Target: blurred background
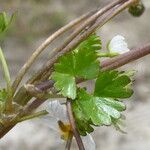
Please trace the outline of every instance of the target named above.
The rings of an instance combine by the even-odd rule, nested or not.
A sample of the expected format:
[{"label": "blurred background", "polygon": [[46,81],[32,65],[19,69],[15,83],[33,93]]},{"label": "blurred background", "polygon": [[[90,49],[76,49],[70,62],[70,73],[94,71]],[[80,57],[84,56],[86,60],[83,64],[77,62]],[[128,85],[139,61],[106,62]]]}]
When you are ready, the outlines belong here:
[{"label": "blurred background", "polygon": [[[32,53],[48,36],[61,27],[82,14],[98,7],[98,6],[102,7],[112,0],[38,0],[0,0],[0,11],[4,11],[11,13],[16,11],[17,14],[12,26],[6,34],[0,37],[0,43],[3,49],[9,64],[11,74],[13,79],[20,68],[24,64],[26,60]],[[124,67],[137,70],[134,85],[135,92],[131,99],[126,101],[127,109],[125,113],[126,117],[126,126],[125,130],[128,134],[123,134],[110,127],[100,127],[92,135],[96,143],[97,150],[150,150],[150,72],[150,56],[147,56]],[[21,123],[11,130],[4,138],[0,140],[0,150],[56,150],[63,149],[64,146],[47,126],[38,119],[34,119],[34,120]],[[150,0],[143,0],[146,7],[145,13],[139,18],[134,18],[126,11],[116,17],[99,30],[98,33],[102,38],[103,44],[103,49],[105,49],[105,43],[113,37],[118,34],[122,35],[126,38],[130,48],[140,46],[150,42]],[[47,60],[49,53],[53,47],[63,42],[64,35],[59,39],[49,47],[47,49],[34,65],[27,75],[25,79],[41,67],[43,63]],[[78,148],[73,143],[74,150]],[[0,81],[2,78],[1,74]]]}]

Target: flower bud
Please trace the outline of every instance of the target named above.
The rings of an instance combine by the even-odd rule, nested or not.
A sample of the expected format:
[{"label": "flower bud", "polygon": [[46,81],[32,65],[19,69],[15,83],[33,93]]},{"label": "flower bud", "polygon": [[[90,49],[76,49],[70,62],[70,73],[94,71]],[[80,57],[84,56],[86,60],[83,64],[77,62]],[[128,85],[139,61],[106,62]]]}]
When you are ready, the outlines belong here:
[{"label": "flower bud", "polygon": [[115,53],[122,54],[128,52],[129,50],[127,43],[125,42],[125,38],[123,36],[119,35],[118,35],[114,37],[113,38],[109,43],[108,46],[108,51],[109,49],[110,53]]}]

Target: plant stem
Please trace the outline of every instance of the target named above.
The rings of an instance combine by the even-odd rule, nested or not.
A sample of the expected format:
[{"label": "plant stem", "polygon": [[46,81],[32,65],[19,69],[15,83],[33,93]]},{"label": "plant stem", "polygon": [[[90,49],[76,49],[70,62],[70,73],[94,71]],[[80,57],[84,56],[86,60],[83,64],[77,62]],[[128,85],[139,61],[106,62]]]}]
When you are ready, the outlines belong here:
[{"label": "plant stem", "polygon": [[5,105],[6,105],[5,108],[6,106],[6,111],[12,111],[12,95],[11,82],[10,75],[7,63],[2,50],[0,46],[0,58],[2,65],[4,77],[7,85],[8,98]]},{"label": "plant stem", "polygon": [[71,100],[69,99],[67,99],[67,110],[69,121],[71,125],[73,132],[75,138],[78,146],[79,150],[85,150],[82,140],[78,131],[76,125],[73,115],[71,103]]},{"label": "plant stem", "polygon": [[97,56],[100,57],[111,57],[109,58],[114,57],[120,55],[117,53],[98,53]]},{"label": "plant stem", "polygon": [[[50,60],[43,66],[41,70],[36,73],[27,83],[33,83],[38,80],[42,77],[44,76],[45,72],[47,72],[48,68],[47,70],[46,66],[49,66],[50,69],[50,63],[52,62],[51,58],[52,60],[58,53],[59,52],[63,50],[67,45],[81,33],[81,31],[86,29],[86,27],[90,28],[90,25],[93,25],[98,18],[111,9],[117,5],[122,1],[124,0],[118,0],[116,1],[115,1],[108,5],[102,9],[99,8],[95,14],[94,14],[90,17],[75,30],[66,40],[61,46],[53,50],[51,54]],[[44,80],[46,79],[48,75],[46,75],[45,78],[41,78]],[[74,48],[76,46],[75,44]],[[78,45],[80,42],[79,40],[79,42]],[[72,48],[73,50],[73,47]]]},{"label": "plant stem", "polygon": [[58,37],[78,24],[83,21],[92,14],[93,14],[93,10],[92,12],[85,14],[82,16],[74,20],[65,26],[56,31],[56,32],[49,37],[38,47],[27,61],[20,70],[16,77],[16,78],[13,83],[12,86],[13,90],[13,94],[14,94],[22,79],[28,70],[37,58],[44,50],[44,49]]},{"label": "plant stem", "polygon": [[[103,15],[101,19],[96,21],[92,26],[81,35],[76,38],[77,39],[72,41],[66,48],[62,50],[65,51],[65,52],[58,55],[58,58],[66,52],[73,49],[73,47],[77,46],[83,40],[89,36],[92,32],[96,30],[96,29],[99,25],[100,21],[103,22],[103,23],[108,21],[111,17],[112,14],[115,15],[121,11],[123,9],[132,3],[135,0],[126,0],[126,2],[120,6],[120,5],[114,8],[116,9],[113,12],[112,10],[107,13],[104,15]],[[148,45],[141,48],[140,52],[136,56],[137,51],[132,52],[128,56],[126,52],[126,57],[130,57],[125,59],[124,60],[122,63],[121,58],[122,60],[121,56],[123,55],[118,56],[118,57],[107,60],[101,63],[102,69],[107,70],[113,69],[121,66],[125,64],[129,63],[129,62],[144,56],[150,54],[150,44],[148,44]],[[0,129],[0,138],[2,138],[15,124],[10,122],[9,126],[5,127]],[[30,111],[32,111],[34,110],[46,100],[41,101],[41,100],[36,99],[30,106],[29,104]],[[16,87],[18,86],[21,80],[18,82],[17,80],[16,83],[18,83]],[[49,87],[52,87],[53,84],[52,83]],[[116,64],[117,61],[121,62],[119,63]],[[109,15],[110,17],[108,17]],[[115,65],[113,65],[114,63]],[[47,89],[48,87],[47,85]],[[43,88],[44,90],[44,87]],[[23,99],[23,96],[22,97]]]},{"label": "plant stem", "polygon": [[38,112],[37,112],[33,114],[29,115],[23,117],[18,120],[17,121],[17,122],[21,122],[24,121],[38,117],[43,116],[48,114],[49,113],[45,110],[42,111]]},{"label": "plant stem", "polygon": [[[97,21],[93,23],[93,25],[88,28],[90,29],[87,29],[84,33],[80,35],[71,42],[62,50],[45,64],[45,66],[43,66],[41,70],[38,72],[33,80],[31,80],[31,82],[36,81],[43,75],[43,73],[47,72],[49,73],[48,76],[50,76],[53,71],[53,66],[58,60],[61,56],[72,50],[77,47],[80,43],[90,36],[93,32],[95,32],[96,29],[101,27],[111,19],[116,16],[116,15],[122,11],[131,4],[133,3],[133,0],[128,0],[124,1],[121,1],[123,2],[119,4],[111,9],[100,17]],[[45,79],[41,78],[44,80],[47,80]]]},{"label": "plant stem", "polygon": [[124,65],[140,58],[150,54],[150,43],[146,45],[141,47],[132,49],[128,52],[118,56],[102,62],[101,65],[102,70],[106,70],[115,69],[120,67]]},{"label": "plant stem", "polygon": [[[129,63],[130,62],[145,56],[150,54],[150,43],[146,45],[139,48],[136,48],[131,51],[124,54],[118,56],[114,58],[106,60],[102,62],[101,63],[101,70],[110,70],[116,68],[118,68],[124,65]],[[38,99],[34,100],[27,108],[27,112],[30,113],[32,112],[37,108],[43,103],[47,100],[42,100],[42,101]],[[0,128],[0,139],[16,125],[12,123],[11,125],[10,123],[10,126],[2,128],[1,130]],[[40,85],[37,86],[41,87],[41,89],[45,90],[49,88],[53,87],[54,82],[50,80],[51,81],[47,81]],[[121,61],[123,57],[124,59],[124,60],[122,63]],[[117,62],[120,62],[118,63],[117,64],[116,66],[116,61]],[[82,81],[83,80],[79,81],[82,82]],[[126,56],[126,60],[125,58]],[[113,65],[114,63],[115,65]],[[122,64],[119,64],[120,63]]]},{"label": "plant stem", "polygon": [[[117,5],[117,7],[115,4],[114,8],[110,9],[109,11],[102,15],[102,17],[97,20],[93,25],[88,28],[90,29],[87,29],[84,33],[80,35],[75,39],[67,46],[61,51],[46,63],[42,68],[28,83],[35,81],[36,78],[36,83],[40,77],[43,76],[46,78],[42,78],[42,81],[47,79],[51,74],[53,71],[53,67],[54,63],[56,63],[59,58],[60,57],[66,53],[70,51],[75,48],[79,44],[92,34],[98,27],[101,27],[112,18],[117,15],[120,11],[124,10],[127,6],[131,4],[133,0],[125,0],[127,1],[121,0],[122,3],[120,3],[119,2],[121,1],[116,1],[120,4]],[[44,75],[42,74],[45,73]]]},{"label": "plant stem", "polygon": [[73,136],[72,132],[70,132],[69,135],[69,137],[66,143],[65,150],[70,150],[71,148],[71,147]]},{"label": "plant stem", "polygon": [[[138,48],[133,49],[128,52],[124,54],[122,54],[116,57],[106,60],[105,60],[101,62],[101,66],[100,67],[102,71],[107,70],[115,69],[120,67],[133,61],[150,54],[150,43],[146,45]],[[40,106],[44,101],[43,99],[43,101],[36,99],[36,100],[32,102],[29,106],[30,107],[28,107],[31,112]],[[46,87],[46,88],[50,88],[53,87],[54,83],[54,82],[51,81],[51,80],[47,82]],[[81,79],[78,83],[80,83],[84,81],[84,80]]]},{"label": "plant stem", "polygon": [[[11,85],[10,81],[11,82],[8,66],[5,58],[5,57],[1,48],[0,46],[0,59],[2,64],[4,75],[5,80],[7,84],[7,89],[9,89],[10,89]],[[10,90],[8,90],[8,91],[9,91]]]}]

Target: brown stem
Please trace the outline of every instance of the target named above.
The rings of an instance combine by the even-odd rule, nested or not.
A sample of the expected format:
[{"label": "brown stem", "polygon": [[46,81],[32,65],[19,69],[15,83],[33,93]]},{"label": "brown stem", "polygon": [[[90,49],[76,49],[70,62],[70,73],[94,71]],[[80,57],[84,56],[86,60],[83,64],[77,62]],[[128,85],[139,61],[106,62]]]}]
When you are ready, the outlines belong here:
[{"label": "brown stem", "polygon": [[132,50],[126,53],[110,59],[102,62],[101,64],[102,70],[106,70],[115,69],[120,67],[126,64],[138,59],[147,55],[150,54],[150,43],[146,45],[138,48],[130,49]]},{"label": "brown stem", "polygon": [[65,148],[65,150],[70,150],[71,148],[71,147],[73,136],[72,132],[71,132],[68,140],[67,141]]},{"label": "brown stem", "polygon": [[[109,70],[118,68],[124,65],[129,63],[129,62],[133,61],[150,54],[150,43],[146,45],[139,48],[132,49],[132,50],[124,54],[118,56],[101,62],[101,70]],[[28,108],[29,108],[29,111],[32,111],[41,105],[44,101],[45,100],[40,101],[42,100],[37,99],[31,103]],[[50,80],[46,85],[46,88],[49,88],[53,86],[54,82]],[[83,82],[82,78],[81,80],[80,78],[78,82],[79,83]],[[40,86],[44,87],[44,86],[42,83]]]},{"label": "brown stem", "polygon": [[[126,0],[127,2],[123,6],[119,8],[120,7],[115,8],[115,10],[113,11],[112,10],[101,18],[101,19],[96,22],[86,31],[65,48],[62,53],[57,56],[58,57],[57,59],[66,52],[73,49],[75,47],[81,42],[89,36],[99,25],[100,21],[102,21],[101,24],[102,26],[105,23],[115,15],[121,11],[123,9],[133,2],[135,0]],[[141,50],[138,54],[139,55],[135,54],[137,52],[135,51],[129,55],[127,55],[126,53],[126,57],[130,57],[123,60],[125,61],[121,60],[125,57],[124,55],[123,58],[121,56],[117,56],[119,57],[115,59],[115,58],[102,62],[101,64],[105,71],[106,70],[113,69],[121,66],[129,62],[144,56],[150,54],[150,44],[145,47],[141,48]],[[10,124],[10,126],[2,128],[0,128],[0,138],[2,138],[14,125],[15,124]],[[37,103],[36,102],[36,106],[32,105],[31,110],[32,112],[35,109],[44,102],[44,100]],[[20,80],[16,81],[15,87],[17,87],[21,80],[19,81]],[[111,18],[106,18],[109,16]],[[121,63],[116,63],[118,61]],[[142,52],[143,49],[144,52]],[[109,66],[108,68],[106,67]],[[112,14],[113,13],[113,16]],[[114,64],[116,65],[113,65]],[[21,78],[22,80],[22,77]]]},{"label": "brown stem", "polygon": [[[53,67],[54,63],[56,63],[60,56],[61,56],[70,51],[74,48],[80,43],[83,41],[95,31],[98,27],[103,25],[104,24],[122,10],[126,8],[133,0],[120,0],[123,3],[119,3],[119,1],[118,2],[119,4],[117,6],[113,4],[114,7],[105,14],[87,30],[82,34],[79,36],[74,40],[66,47],[46,63],[46,65],[42,67],[42,69],[34,76],[36,77],[32,79],[27,83],[34,84],[32,83],[36,78],[36,82],[38,82],[39,78],[45,76],[44,80],[47,80],[48,76],[50,76],[53,71]],[[16,101],[21,105],[25,105],[25,102],[28,102],[30,99],[30,97],[27,97],[26,99],[26,94],[27,93],[23,94],[22,90],[19,90],[16,95],[14,101]],[[46,75],[44,75],[42,74],[46,72]],[[22,99],[22,101],[19,100]]]},{"label": "brown stem", "polygon": [[73,115],[71,103],[71,100],[69,99],[67,99],[67,112],[69,119],[69,121],[71,125],[73,132],[73,134],[75,138],[78,145],[79,150],[85,150],[82,140],[78,131],[76,125]]},{"label": "brown stem", "polygon": [[[93,25],[97,19],[101,16],[106,12],[117,5],[122,1],[124,0],[118,0],[116,1],[115,1],[108,5],[102,9],[99,8],[95,14],[94,14],[86,20],[85,21],[84,23],[83,23],[71,34],[61,46],[53,50],[51,54],[50,59],[57,55],[57,53],[61,51],[74,39],[80,34],[82,30],[86,30],[84,29],[90,25],[90,24]],[[35,81],[41,77],[43,77],[44,73],[48,71],[47,70],[46,67],[42,67],[42,69],[31,78],[28,82],[29,83],[34,83],[34,81]],[[47,66],[48,63],[44,65],[45,66]],[[47,77],[46,75],[45,79]]]},{"label": "brown stem", "polygon": [[14,126],[15,125],[11,125],[7,127],[5,127],[1,130],[0,128],[0,139],[11,130]]},{"label": "brown stem", "polygon": [[[122,66],[129,63],[129,62],[133,61],[150,54],[150,43],[146,45],[139,48],[134,49],[131,51],[116,57],[106,60],[101,62],[101,69],[104,70],[109,70],[121,67]],[[37,108],[45,101],[47,100],[42,100],[42,101],[38,99],[37,99],[31,103],[28,107],[28,112],[31,112]],[[40,89],[46,90],[47,88],[51,88],[53,86],[54,82],[50,80],[51,81],[46,81],[42,84],[38,85]],[[2,129],[0,129],[0,138],[1,138],[8,132],[9,132],[14,125],[10,125],[10,126],[5,128],[5,127]],[[81,79],[80,83],[82,81]]]},{"label": "brown stem", "polygon": [[38,47],[27,61],[20,70],[17,75],[15,80],[14,81],[12,85],[13,91],[14,94],[16,90],[25,74],[37,58],[50,43],[51,43],[58,37],[64,33],[69,30],[73,27],[80,23],[93,14],[96,11],[92,11],[92,12],[85,14],[82,16],[74,20],[65,26],[56,31],[55,33],[50,36]]}]

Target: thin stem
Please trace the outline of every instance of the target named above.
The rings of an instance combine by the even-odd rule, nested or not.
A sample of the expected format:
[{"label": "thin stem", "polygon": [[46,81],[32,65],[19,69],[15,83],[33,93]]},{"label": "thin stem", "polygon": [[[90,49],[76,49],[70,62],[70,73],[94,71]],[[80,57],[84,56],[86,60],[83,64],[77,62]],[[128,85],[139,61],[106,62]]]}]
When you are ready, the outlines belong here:
[{"label": "thin stem", "polygon": [[43,99],[54,98],[63,98],[63,96],[62,95],[55,92],[54,94],[54,92],[50,92],[46,90],[42,90],[39,88],[37,88],[39,87],[32,84],[27,84],[25,85],[24,86],[24,87],[27,92],[27,94],[28,92],[30,96],[31,95],[33,97],[43,100]]},{"label": "thin stem", "polygon": [[14,126],[14,124],[9,125],[11,126],[5,127],[2,129],[0,129],[0,139],[11,130]]},{"label": "thin stem", "polygon": [[4,75],[5,80],[7,84],[7,86],[8,92],[11,87],[11,82],[10,75],[7,63],[5,57],[1,48],[0,46],[0,59],[2,64]]},{"label": "thin stem", "polygon": [[76,36],[80,34],[82,30],[87,30],[92,24],[93,26],[93,22],[94,24],[96,20],[106,12],[117,5],[122,1],[124,0],[116,0],[118,1],[113,1],[113,2],[109,4],[105,7],[101,9],[102,8],[98,8],[96,13],[91,16],[92,17],[87,18],[87,20],[84,20],[86,21],[82,23],[68,38],[63,44],[64,45],[62,45],[58,48],[56,48],[53,55],[51,55],[51,58],[54,56],[60,51],[68,45]]},{"label": "thin stem", "polygon": [[65,150],[70,150],[71,148],[71,147],[73,136],[72,132],[70,132],[69,135],[69,137],[66,143]]},{"label": "thin stem", "polygon": [[98,53],[97,56],[100,57],[111,57],[109,58],[114,57],[120,55],[117,53]]},{"label": "thin stem", "polygon": [[125,9],[131,4],[133,3],[133,0],[127,0],[129,1],[124,1],[120,4],[119,4],[113,8],[111,9],[107,12],[100,18],[88,29],[82,34],[75,39],[61,51],[46,63],[45,66],[43,66],[41,70],[37,73],[36,78],[33,78],[37,80],[43,75],[43,72],[48,72],[50,76],[53,71],[53,70],[52,66],[53,68],[54,63],[56,63],[59,58],[63,55],[77,47],[78,45],[93,33],[96,29],[101,27],[110,20],[114,17],[119,13]]},{"label": "thin stem", "polygon": [[[137,52],[136,51],[131,55],[133,56],[129,56],[132,54],[126,56],[131,58],[129,59],[125,59],[123,63],[120,60],[120,57],[118,56],[119,58],[114,61],[115,58],[107,60],[107,61],[101,63],[103,69],[104,68],[106,69],[104,70],[108,70],[112,68],[113,70],[114,66],[110,63],[116,63],[116,61],[120,61],[121,64],[115,65],[115,69],[118,65],[119,68],[122,64],[123,65],[129,62],[144,56],[150,54],[150,44],[149,44],[146,51],[147,51],[146,53],[144,52],[145,50],[144,48],[146,47],[141,48],[141,52],[140,52],[138,57],[135,55],[133,55]],[[6,127],[0,129],[0,138],[1,138],[16,124],[14,124],[10,122],[10,125]],[[41,103],[41,100],[39,103],[38,99],[35,101],[33,102],[38,102],[34,104],[36,104],[36,106],[32,105],[33,107],[30,108],[30,111],[33,111],[34,110],[40,105],[44,102],[44,99]],[[86,32],[89,36],[90,35],[89,32],[91,31],[89,31],[92,27],[92,29],[97,25],[95,24],[99,22],[97,21],[94,25],[93,27],[93,25],[86,31],[84,33]],[[104,14],[103,18],[100,19],[103,20],[107,18],[104,18],[108,15],[111,15],[109,14],[105,15]],[[133,0],[129,0],[131,1],[128,0],[128,4],[129,6]],[[105,67],[110,66],[110,65],[112,66],[108,68],[105,68]],[[83,40],[79,39],[77,40],[81,40],[81,41]],[[118,8],[119,7],[115,8],[118,9]],[[112,12],[113,11],[109,12],[112,13]],[[72,46],[68,47],[71,48],[71,47]],[[143,49],[143,53],[142,51]],[[80,37],[81,39],[81,36]]]},{"label": "thin stem", "polygon": [[[82,34],[75,39],[66,47],[46,63],[46,65],[42,67],[42,68],[37,74],[35,78],[33,77],[34,79],[32,80],[33,82],[36,77],[36,83],[38,80],[38,78],[42,77],[40,76],[44,76],[47,78],[42,78],[42,80],[46,80],[51,74],[53,71],[53,67],[54,63],[56,63],[59,58],[60,57],[66,53],[70,51],[75,48],[79,44],[92,34],[98,27],[101,27],[112,18],[117,15],[120,11],[124,10],[128,5],[130,5],[133,0],[128,0],[127,2],[125,1],[120,1],[123,2],[119,4],[107,12],[99,19],[88,29]],[[43,73],[44,71],[45,75],[43,75]]]},{"label": "thin stem", "polygon": [[71,103],[71,100],[67,99],[67,110],[69,121],[71,125],[73,132],[75,138],[78,146],[79,150],[85,150],[82,140],[78,131],[76,125],[73,115]]},{"label": "thin stem", "polygon": [[[105,7],[104,8],[99,10],[98,8],[97,12],[90,17],[82,24],[71,34],[61,46],[53,50],[51,54],[50,60],[50,62],[52,58],[56,56],[57,53],[61,51],[75,38],[80,34],[82,30],[86,30],[84,29],[89,26],[90,27],[89,25],[93,25],[93,22],[94,24],[96,20],[106,12],[117,5],[122,1],[124,0],[118,0],[116,1],[115,1]],[[44,72],[46,72],[47,71],[46,67],[42,67],[42,69],[31,78],[28,82],[29,83],[33,83],[42,76],[43,77]],[[45,66],[47,66],[48,63],[44,65]]]},{"label": "thin stem", "polygon": [[58,37],[62,34],[69,30],[73,27],[75,26],[84,20],[88,17],[94,12],[92,10],[92,12],[85,14],[82,16],[74,20],[65,26],[56,31],[56,32],[49,37],[38,47],[27,61],[20,70],[16,77],[16,78],[13,83],[12,85],[13,89],[13,95],[17,89],[17,88],[19,85],[19,84],[26,73],[31,66],[37,58],[50,43],[51,43]]},{"label": "thin stem", "polygon": [[101,65],[102,70],[106,70],[115,69],[120,67],[124,65],[140,58],[150,54],[150,43],[146,45],[141,47],[132,49],[128,52],[118,56],[102,62]]},{"label": "thin stem", "polygon": [[12,95],[11,82],[10,75],[7,63],[5,57],[1,48],[0,46],[0,58],[2,65],[4,77],[7,85],[8,98],[5,105],[7,105],[5,107],[6,111],[11,112],[12,110]]},{"label": "thin stem", "polygon": [[[118,68],[133,61],[150,54],[150,43],[146,45],[138,48],[133,49],[130,51],[126,53],[110,59],[102,61],[101,64],[101,70],[109,70]],[[40,106],[45,100],[41,100],[37,99],[31,103],[28,108],[29,108],[30,111],[32,111]],[[52,87],[54,83],[53,81],[53,84],[49,84],[49,87],[48,87],[48,83],[46,87],[49,88],[51,88]],[[81,79],[78,83],[80,83],[84,81],[84,80]],[[52,83],[52,81],[51,80],[48,82]]]},{"label": "thin stem", "polygon": [[48,114],[49,113],[45,110],[42,111],[38,112],[37,112],[33,114],[25,116],[17,120],[16,122],[20,122],[32,119],[38,117],[43,116]]},{"label": "thin stem", "polygon": [[[150,43],[146,45],[139,48],[136,48],[131,51],[124,54],[118,56],[118,57],[106,60],[101,62],[101,69],[104,70],[110,70],[116,68],[118,68],[124,65],[129,63],[130,62],[145,56],[150,54]],[[41,101],[42,100],[37,99],[33,101],[27,108],[27,112],[30,113],[32,112],[37,108],[43,103],[47,100],[46,99]],[[10,126],[9,126],[5,128],[5,127],[1,129],[0,130],[0,139],[8,132],[13,128],[15,124],[10,124]],[[43,90],[45,90],[52,87],[54,83],[54,82],[50,80],[51,81],[44,82],[44,84],[38,86],[42,87]],[[122,58],[125,58],[126,56],[126,59],[124,59],[123,63],[121,62]],[[117,66],[116,63],[117,62],[119,62],[122,64],[117,63]],[[84,80],[79,81],[81,82]],[[115,65],[113,65],[114,63]]]},{"label": "thin stem", "polygon": [[[14,102],[18,103],[20,105],[25,105],[29,100],[29,99],[33,98],[32,97],[29,92],[28,93],[24,86],[22,86],[20,90],[19,89],[19,93],[18,91],[14,98]],[[36,85],[37,89],[41,90],[42,91],[49,89],[49,87],[53,87],[54,83],[54,81],[50,80],[45,81],[40,83],[42,84]],[[24,97],[21,95],[26,95]],[[40,100],[41,102],[41,99]]]}]

